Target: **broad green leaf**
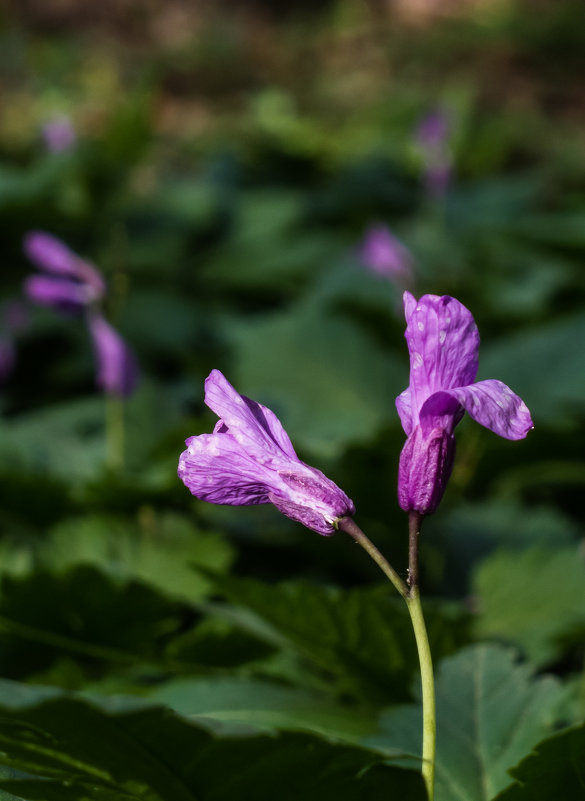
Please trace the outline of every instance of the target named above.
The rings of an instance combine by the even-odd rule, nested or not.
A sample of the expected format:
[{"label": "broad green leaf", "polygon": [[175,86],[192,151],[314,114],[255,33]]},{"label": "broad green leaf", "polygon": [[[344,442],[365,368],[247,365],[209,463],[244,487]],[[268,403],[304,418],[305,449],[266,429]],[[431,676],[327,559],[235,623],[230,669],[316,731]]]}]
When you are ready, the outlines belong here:
[{"label": "broad green leaf", "polygon": [[140,580],[172,596],[189,601],[200,599],[209,589],[210,581],[194,568],[201,567],[221,572],[228,568],[233,558],[233,548],[218,534],[198,531],[187,518],[172,513],[158,514],[152,510],[143,510],[136,522],[121,517],[92,515],[65,520],[51,530],[37,558],[43,565],[59,571],[80,564],[93,565],[100,568],[113,577]]},{"label": "broad green leaf", "polygon": [[[0,685],[0,714],[4,722],[0,734],[0,761],[40,778],[38,782],[32,780],[0,782],[0,787],[30,799],[78,801],[195,801],[212,798],[216,801],[272,801],[276,787],[282,801],[339,801],[373,801],[382,798],[415,801],[425,801],[421,777],[416,772],[382,764],[385,756],[373,750],[331,742],[312,734],[287,732],[245,736],[222,736],[208,726],[193,723],[162,707],[120,697],[101,706],[71,697],[62,696],[3,681]],[[51,780],[44,793],[45,779]]]},{"label": "broad green leaf", "polygon": [[478,598],[479,613],[475,620],[475,629],[478,637],[503,639],[520,645],[526,655],[534,664],[543,665],[562,656],[562,637],[579,626],[585,631],[585,565],[582,554],[575,548],[534,548],[520,553],[507,550],[498,551],[479,565],[473,580],[474,593]]},{"label": "broad green leaf", "polygon": [[394,397],[401,391],[406,380],[406,363],[387,353],[350,320],[331,315],[315,304],[272,314],[252,322],[242,323],[230,331],[236,350],[236,370],[233,381],[240,392],[263,402],[278,414],[294,442],[331,456],[337,455],[348,445],[371,436],[390,420],[394,420]]},{"label": "broad green leaf", "polygon": [[559,733],[539,743],[534,747],[533,751],[515,767],[510,770],[510,774],[517,782],[496,797],[495,801],[555,801],[560,798],[572,801],[583,801],[585,797],[585,724]]},{"label": "broad green leaf", "polygon": [[19,578],[4,577],[0,597],[0,643],[4,674],[13,677],[27,676],[50,667],[55,661],[67,657],[95,671],[110,665],[124,668],[150,660],[161,661],[163,648],[168,637],[179,630],[187,611],[177,603],[172,603],[152,589],[135,582],[115,582],[89,566],[82,566],[59,575],[38,571],[30,576]]},{"label": "broad green leaf", "polygon": [[315,732],[323,735],[356,742],[375,731],[376,725],[371,709],[345,704],[334,704],[328,696],[270,682],[243,678],[178,679],[160,686],[148,695],[149,700],[166,704],[184,716],[210,718],[226,724],[242,724],[263,729],[295,729]]},{"label": "broad green leaf", "polygon": [[[544,736],[552,730],[564,692],[557,680],[550,677],[533,678],[529,667],[516,663],[512,652],[499,647],[482,645],[469,647],[439,664],[436,683],[437,707],[437,734],[436,801],[489,801],[511,782],[507,771]],[[388,709],[381,718],[383,734],[366,740],[375,747],[398,747],[420,755],[422,723],[420,706],[403,706]]]},{"label": "broad green leaf", "polygon": [[[273,585],[230,577],[217,577],[216,586],[232,602],[254,613],[264,627],[256,630],[257,635],[295,651],[307,663],[335,680],[334,689],[351,697],[376,703],[403,700],[409,697],[408,686],[417,664],[416,650],[409,616],[402,600],[393,596],[394,590],[390,587],[359,588],[343,592],[302,582]],[[430,607],[428,611],[430,636],[435,653],[448,654],[465,639],[466,620],[458,611]]]}]

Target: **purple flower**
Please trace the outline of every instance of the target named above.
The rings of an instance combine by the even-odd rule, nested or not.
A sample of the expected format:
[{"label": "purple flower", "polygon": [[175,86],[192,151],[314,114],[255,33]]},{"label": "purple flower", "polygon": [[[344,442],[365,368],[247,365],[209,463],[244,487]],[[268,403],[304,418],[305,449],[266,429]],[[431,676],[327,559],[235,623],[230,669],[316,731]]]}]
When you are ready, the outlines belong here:
[{"label": "purple flower", "polygon": [[47,150],[54,153],[66,151],[72,149],[76,141],[76,133],[70,118],[65,115],[59,115],[48,121],[42,126],[41,131]]},{"label": "purple flower", "polygon": [[81,312],[85,313],[95,352],[97,367],[96,382],[106,393],[122,396],[129,396],[136,387],[138,376],[137,364],[133,353],[120,336],[101,314],[99,307],[105,296],[106,287],[104,279],[96,268],[69,249],[62,241],[47,233],[33,230],[25,237],[24,250],[31,261],[51,275],[32,275],[25,280],[24,289],[27,296],[37,304],[51,307],[63,312]]},{"label": "purple flower", "polygon": [[368,228],[365,235],[359,252],[360,260],[371,272],[393,280],[409,281],[412,273],[412,257],[409,251],[400,240],[395,237],[385,225],[377,224]]},{"label": "purple flower", "polygon": [[417,301],[409,292],[404,293],[404,306],[407,325],[405,334],[410,356],[410,385],[396,400],[396,405],[407,439],[400,457],[398,484],[398,495],[401,508],[406,511],[415,511],[423,515],[432,513],[437,507],[443,495],[452,468],[455,449],[454,429],[466,411],[478,422],[502,437],[513,440],[524,438],[533,425],[529,410],[521,399],[500,381],[491,379],[474,383],[478,367],[479,334],[471,313],[457,300],[448,296],[425,295]]},{"label": "purple flower", "polygon": [[452,156],[448,141],[450,129],[448,117],[442,109],[436,109],[423,117],[419,123],[415,132],[415,139],[421,153],[424,181],[428,194],[437,198],[445,194],[451,179],[452,167]]},{"label": "purple flower", "polygon": [[92,313],[89,318],[88,322],[96,356],[97,368],[96,382],[106,393],[122,396],[129,396],[134,392],[138,379],[138,368],[134,354],[114,328],[99,313]]},{"label": "purple flower", "polygon": [[334,534],[338,520],[355,512],[354,504],[343,491],[318,470],[307,465],[298,458],[289,438],[278,419],[271,410],[237,392],[219,370],[213,370],[205,381],[205,403],[220,417],[212,433],[191,437],[186,440],[187,449],[180,455],[178,475],[194,496],[212,503],[234,505],[247,505],[273,503],[284,515],[323,535]]}]

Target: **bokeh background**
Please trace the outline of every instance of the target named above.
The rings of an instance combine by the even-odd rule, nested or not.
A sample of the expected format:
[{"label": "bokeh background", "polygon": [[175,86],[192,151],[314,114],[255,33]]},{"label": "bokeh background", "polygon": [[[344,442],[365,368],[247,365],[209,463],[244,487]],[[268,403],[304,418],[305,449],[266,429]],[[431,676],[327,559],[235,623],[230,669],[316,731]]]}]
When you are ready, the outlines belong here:
[{"label": "bokeh background", "polygon": [[[480,377],[506,380],[532,410],[536,429],[521,443],[504,442],[467,419],[459,426],[457,464],[443,504],[425,524],[421,558],[425,596],[442,600],[436,624],[437,656],[484,637],[511,643],[539,669],[545,667],[578,686],[584,658],[585,572],[580,544],[584,525],[585,447],[585,30],[581,0],[371,0],[208,2],[5,0],[0,13],[0,206],[2,337],[15,354],[2,375],[0,435],[0,671],[5,678],[70,688],[150,694],[177,677],[251,676],[327,690],[327,658],[301,636],[328,588],[379,585],[381,577],[348,539],[319,537],[282,517],[271,507],[219,508],[193,500],[175,475],[184,437],[212,430],[214,415],[203,404],[203,380],[212,368],[220,368],[239,390],[274,409],[305,461],[322,469],[355,500],[359,524],[404,574],[406,562],[406,520],[396,503],[397,462],[404,439],[393,401],[409,380],[400,295],[407,284],[415,293],[453,294],[472,310],[481,332]],[[138,389],[125,405],[124,463],[107,463],[105,397],[96,387],[91,344],[83,320],[27,303],[21,285],[34,268],[23,253],[23,238],[32,228],[50,232],[100,268],[108,281],[107,315],[136,353],[142,373]],[[382,226],[399,240],[406,272],[380,274],[368,266],[362,246],[372,226]],[[292,646],[273,639],[251,614],[275,616],[274,627],[292,625],[291,608],[299,612]],[[406,698],[412,669],[396,658],[392,696]],[[310,583],[281,596],[280,615],[273,595],[283,580]],[[342,698],[364,697],[345,677],[337,687]],[[55,146],[47,137],[47,125],[58,123],[62,135]],[[240,605],[238,614],[221,600],[222,592]]]}]

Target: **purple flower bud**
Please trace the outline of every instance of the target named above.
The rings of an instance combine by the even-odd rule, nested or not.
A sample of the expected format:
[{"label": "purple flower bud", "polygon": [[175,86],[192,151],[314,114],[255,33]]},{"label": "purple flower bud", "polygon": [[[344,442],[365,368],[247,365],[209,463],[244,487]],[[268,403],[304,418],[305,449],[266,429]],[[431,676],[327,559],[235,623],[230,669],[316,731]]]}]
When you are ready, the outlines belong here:
[{"label": "purple flower bud", "polygon": [[457,300],[448,296],[425,295],[417,301],[409,292],[404,293],[404,306],[407,325],[405,334],[410,356],[410,385],[395,401],[407,439],[399,460],[398,495],[401,508],[407,512],[415,511],[423,515],[432,513],[437,507],[443,495],[452,469],[455,445],[453,434],[465,411],[478,422],[502,437],[513,440],[524,438],[533,427],[530,413],[523,401],[508,387],[498,380],[490,379],[474,383],[478,366],[479,334],[471,313]]},{"label": "purple flower bud", "polygon": [[70,118],[64,115],[60,115],[48,121],[42,126],[41,131],[45,145],[48,151],[54,153],[66,151],[72,149],[76,141],[76,133]]},{"label": "purple flower bud", "polygon": [[395,237],[385,225],[380,224],[369,227],[366,232],[359,252],[360,260],[373,273],[388,278],[393,281],[404,282],[411,279],[413,267],[411,254],[401,241]]},{"label": "purple flower bud", "polygon": [[178,475],[194,496],[215,504],[244,505],[272,503],[286,516],[323,535],[334,534],[339,519],[355,513],[354,505],[347,495],[320,471],[307,465],[298,458],[290,440],[278,419],[271,410],[237,392],[220,371],[214,369],[205,382],[205,402],[220,418],[212,433],[192,437],[186,440],[187,449],[180,455]]},{"label": "purple flower bud", "polygon": [[121,396],[130,396],[134,391],[138,381],[138,366],[133,352],[110,324],[99,313],[92,313],[88,321],[94,347],[97,365],[97,383],[106,393]]}]

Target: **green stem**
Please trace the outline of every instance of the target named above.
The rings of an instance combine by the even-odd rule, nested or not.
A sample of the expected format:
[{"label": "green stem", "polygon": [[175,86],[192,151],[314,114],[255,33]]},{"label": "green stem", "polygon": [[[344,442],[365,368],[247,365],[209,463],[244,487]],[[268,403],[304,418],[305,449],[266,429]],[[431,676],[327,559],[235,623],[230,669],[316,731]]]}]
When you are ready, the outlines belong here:
[{"label": "green stem", "polygon": [[405,600],[413,627],[419,660],[421,676],[423,719],[422,775],[426,786],[429,801],[434,800],[434,788],[436,749],[436,714],[433,666],[427,631],[422,610],[418,581],[418,543],[422,516],[412,511],[409,516],[409,568],[408,583],[404,582],[388,561],[360,529],[351,518],[342,518],[337,525],[338,529],[347,533],[370,555]]},{"label": "green stem", "polygon": [[108,467],[114,470],[121,470],[124,465],[125,441],[124,404],[123,399],[113,394],[105,393],[106,453],[106,463]]}]

